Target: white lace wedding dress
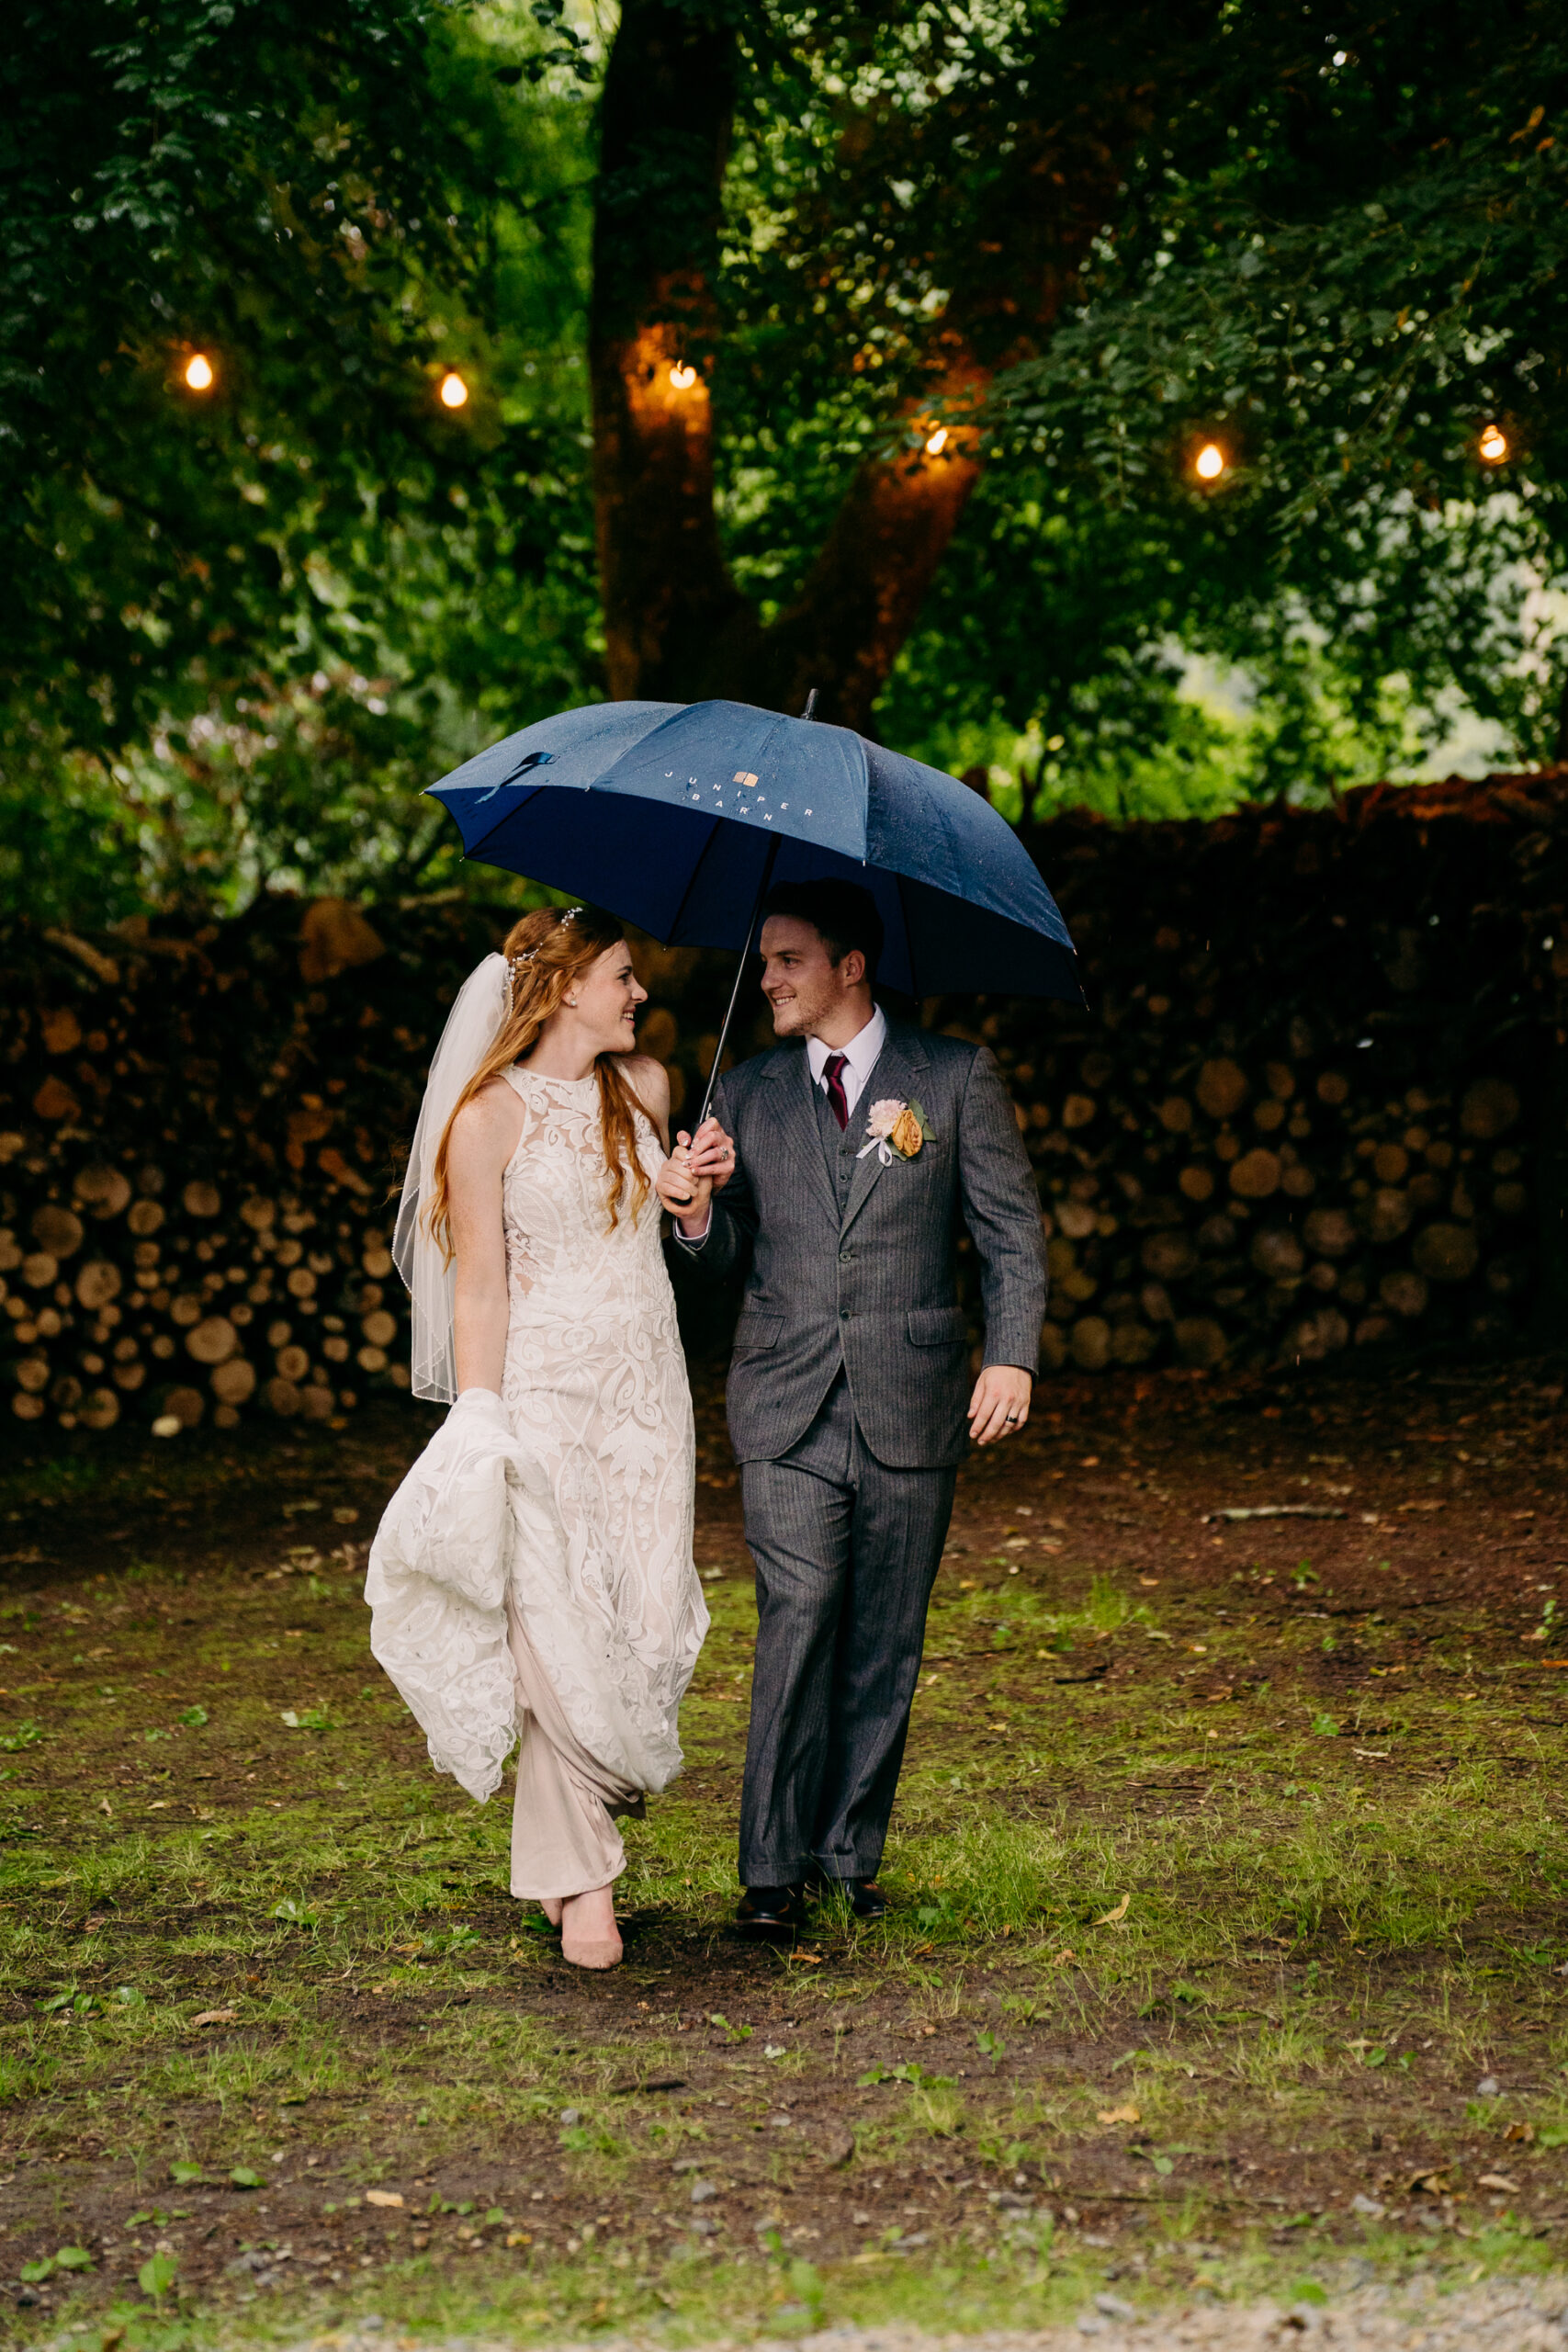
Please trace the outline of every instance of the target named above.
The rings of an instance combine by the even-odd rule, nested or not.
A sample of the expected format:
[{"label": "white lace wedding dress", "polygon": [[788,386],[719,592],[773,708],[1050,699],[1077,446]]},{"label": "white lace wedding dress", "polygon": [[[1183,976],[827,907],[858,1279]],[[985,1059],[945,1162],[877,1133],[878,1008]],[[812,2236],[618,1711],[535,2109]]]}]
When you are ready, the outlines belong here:
[{"label": "white lace wedding dress", "polygon": [[[560,1897],[608,1883],[626,1865],[613,1813],[639,1810],[643,1792],[662,1790],[681,1766],[677,1713],[709,1623],[692,1555],[695,1448],[689,1393],[653,1194],[634,1219],[630,1174],[611,1228],[596,1080],[556,1080],[516,1067],[505,1073],[525,1111],[521,1136],[502,1178],[509,1318],[502,1395],[467,1390],[388,1510],[371,1553],[372,1647],[427,1732],[433,1760],[482,1799],[493,1792],[513,1737],[521,1737],[513,1840],[513,1893]],[[650,1181],[663,1158],[654,1130],[638,1117],[638,1149]]]}]

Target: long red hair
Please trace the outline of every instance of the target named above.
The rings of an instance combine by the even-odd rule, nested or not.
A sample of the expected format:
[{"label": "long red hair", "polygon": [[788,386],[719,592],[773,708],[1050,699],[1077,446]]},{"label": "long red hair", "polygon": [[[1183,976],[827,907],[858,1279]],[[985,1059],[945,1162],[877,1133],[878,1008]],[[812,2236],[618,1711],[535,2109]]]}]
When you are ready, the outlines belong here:
[{"label": "long red hair", "polygon": [[[532,1049],[546,1023],[560,1007],[569,989],[600,956],[625,938],[623,927],[607,916],[581,908],[566,910],[552,908],[529,912],[512,928],[502,948],[511,972],[511,1004],[490,1048],[465,1086],[444,1131],[436,1154],[431,1200],[425,1212],[430,1229],[451,1256],[447,1161],[453,1124],[465,1107],[488,1083]],[[606,1204],[612,1230],[616,1225],[629,1170],[632,1186],[631,1216],[635,1224],[651,1191],[637,1146],[636,1114],[650,1117],[622,1073],[621,1056],[604,1052],[595,1059],[607,1177]]]}]

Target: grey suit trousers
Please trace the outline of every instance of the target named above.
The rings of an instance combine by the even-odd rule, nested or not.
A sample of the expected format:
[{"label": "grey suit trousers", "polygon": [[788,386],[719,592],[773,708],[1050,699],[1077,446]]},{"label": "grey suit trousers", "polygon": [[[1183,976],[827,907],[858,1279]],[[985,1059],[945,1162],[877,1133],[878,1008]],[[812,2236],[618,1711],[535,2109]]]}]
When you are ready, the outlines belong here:
[{"label": "grey suit trousers", "polygon": [[740,1475],[748,1542],[755,1562],[759,1625],[740,1828],[739,1877],[753,1887],[798,1883],[814,1861],[829,1879],[871,1878],[880,1865],[920,1662],[928,1605],[951,1518],[955,1468],[890,1469],[870,1454],[856,1423],[842,1369],[804,1437],[783,1457],[743,1462]]}]

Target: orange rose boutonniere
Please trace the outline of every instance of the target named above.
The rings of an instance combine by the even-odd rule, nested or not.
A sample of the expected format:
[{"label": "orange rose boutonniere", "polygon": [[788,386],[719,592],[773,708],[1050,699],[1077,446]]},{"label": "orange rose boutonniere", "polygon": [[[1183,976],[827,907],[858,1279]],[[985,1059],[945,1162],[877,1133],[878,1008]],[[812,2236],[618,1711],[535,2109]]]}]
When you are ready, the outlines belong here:
[{"label": "orange rose boutonniere", "polygon": [[888,1098],[872,1104],[867,1122],[867,1141],[858,1157],[863,1159],[874,1151],[883,1166],[888,1166],[895,1158],[905,1160],[913,1159],[934,1134],[919,1102],[901,1102]]}]

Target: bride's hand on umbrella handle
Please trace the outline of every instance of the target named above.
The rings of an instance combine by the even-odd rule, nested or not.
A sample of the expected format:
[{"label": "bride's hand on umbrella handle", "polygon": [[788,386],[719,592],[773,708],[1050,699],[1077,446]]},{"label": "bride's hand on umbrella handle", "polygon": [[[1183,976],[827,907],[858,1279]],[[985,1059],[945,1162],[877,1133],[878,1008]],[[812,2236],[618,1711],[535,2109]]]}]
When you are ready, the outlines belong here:
[{"label": "bride's hand on umbrella handle", "polygon": [[700,1224],[705,1217],[713,1191],[711,1182],[696,1173],[691,1162],[691,1136],[683,1130],[676,1136],[676,1146],[657,1174],[655,1188],[663,1207],[685,1226]]},{"label": "bride's hand on umbrella handle", "polygon": [[716,1121],[709,1117],[694,1136],[679,1130],[675,1148],[660,1171],[656,1185],[662,1204],[686,1226],[705,1221],[713,1192],[728,1182],[734,1170],[734,1147]]}]

